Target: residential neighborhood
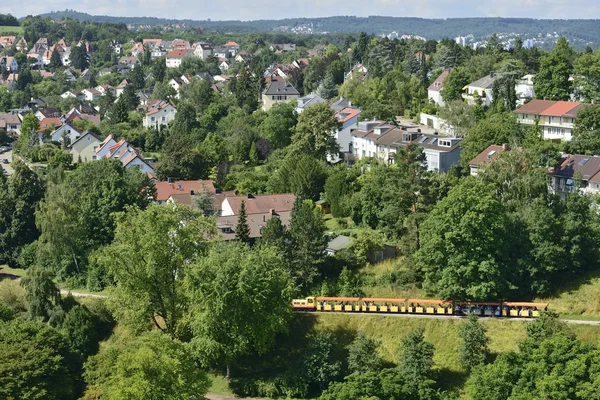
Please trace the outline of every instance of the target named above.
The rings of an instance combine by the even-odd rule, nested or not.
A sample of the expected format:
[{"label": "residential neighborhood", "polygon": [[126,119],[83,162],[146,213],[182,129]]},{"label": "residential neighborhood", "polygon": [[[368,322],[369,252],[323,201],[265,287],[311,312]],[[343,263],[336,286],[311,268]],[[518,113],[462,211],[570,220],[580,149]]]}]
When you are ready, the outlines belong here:
[{"label": "residential neighborhood", "polygon": [[[0,13],[0,372],[0,399],[102,400],[107,399],[299,399],[330,400],[391,399],[594,399],[598,397],[600,270],[600,38],[594,7],[560,7],[546,0],[517,7],[489,8],[503,18],[464,17],[486,8],[450,1],[442,7],[419,3],[399,17],[349,15],[358,11],[355,4],[224,4],[208,7],[175,2],[137,5],[138,11],[115,2],[101,16],[91,12],[104,5],[82,4],[85,9],[29,14],[32,6],[24,3],[18,17]],[[391,7],[390,3],[364,4],[372,14]],[[552,32],[537,33],[555,15]],[[586,19],[567,19],[578,9]],[[328,15],[333,6],[348,16]],[[508,17],[508,8],[528,18]]]}]

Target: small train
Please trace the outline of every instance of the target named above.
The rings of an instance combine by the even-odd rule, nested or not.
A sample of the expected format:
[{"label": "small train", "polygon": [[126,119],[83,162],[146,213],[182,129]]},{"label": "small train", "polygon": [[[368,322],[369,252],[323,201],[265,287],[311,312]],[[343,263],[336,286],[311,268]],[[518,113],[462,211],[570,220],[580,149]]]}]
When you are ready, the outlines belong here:
[{"label": "small train", "polygon": [[541,311],[548,309],[548,303],[518,302],[479,302],[444,300],[420,299],[370,298],[354,297],[306,297],[305,299],[292,299],[292,306],[295,311],[311,311],[330,312],[363,313],[415,314],[464,316],[472,314],[482,317],[497,317],[534,318],[539,316]]}]

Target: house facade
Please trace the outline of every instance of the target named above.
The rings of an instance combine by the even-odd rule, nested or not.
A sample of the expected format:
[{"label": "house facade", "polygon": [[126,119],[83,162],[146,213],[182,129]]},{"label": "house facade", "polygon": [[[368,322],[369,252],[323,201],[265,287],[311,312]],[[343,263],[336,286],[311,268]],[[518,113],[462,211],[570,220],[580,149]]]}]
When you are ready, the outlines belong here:
[{"label": "house facade", "polygon": [[575,155],[571,155],[564,159],[558,167],[550,171],[551,182],[550,187],[553,192],[563,198],[569,193],[571,193],[577,189],[584,193],[595,194],[600,192],[600,156]]},{"label": "house facade", "polygon": [[428,88],[428,99],[437,105],[443,107],[445,103],[442,97],[441,92],[444,82],[449,75],[449,71],[445,69],[438,77]]},{"label": "house facade", "polygon": [[577,114],[584,106],[582,103],[576,102],[559,101],[537,100],[532,100],[515,110],[519,123],[530,126],[537,124],[540,127],[543,139],[549,139],[567,141],[571,140]]},{"label": "house facade", "polygon": [[166,60],[166,64],[167,68],[176,68],[180,66],[182,62],[186,57],[190,57],[194,54],[188,49],[176,49],[178,50],[173,50],[167,53]]},{"label": "house facade", "polygon": [[78,139],[71,143],[71,152],[73,159],[73,163],[77,163],[80,159],[83,162],[87,162],[92,161],[96,159],[95,149],[102,143],[102,140],[93,133],[89,131],[85,131]]},{"label": "house facade", "polygon": [[70,143],[74,143],[81,135],[81,132],[80,132],[67,123],[61,126],[53,131],[50,136],[51,141],[58,142],[62,142],[63,135],[66,135],[69,139]]},{"label": "house facade", "polygon": [[271,80],[262,94],[262,109],[266,111],[270,110],[276,103],[289,102],[298,99],[299,93],[289,82],[277,80]]},{"label": "house facade", "polygon": [[486,164],[488,164],[499,156],[502,152],[511,150],[510,149],[507,143],[502,145],[491,145],[469,162],[470,174],[472,176],[477,176],[479,172],[483,170]]},{"label": "house facade", "polygon": [[174,119],[177,111],[175,107],[171,104],[166,102],[161,101],[153,106],[146,114],[143,121],[143,127],[148,128],[153,127],[157,129],[160,129]]},{"label": "house facade", "polygon": [[483,106],[489,106],[493,100],[492,91],[494,83],[497,77],[492,71],[489,75],[469,84],[463,88],[463,92],[462,97],[468,104],[473,105],[477,104],[478,100],[481,100]]}]

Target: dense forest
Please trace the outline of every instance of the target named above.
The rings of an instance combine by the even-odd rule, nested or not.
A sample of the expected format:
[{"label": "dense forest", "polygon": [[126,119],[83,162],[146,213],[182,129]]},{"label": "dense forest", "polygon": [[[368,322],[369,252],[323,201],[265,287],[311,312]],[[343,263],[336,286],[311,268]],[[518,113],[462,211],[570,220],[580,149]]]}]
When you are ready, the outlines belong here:
[{"label": "dense forest", "polygon": [[220,32],[243,33],[270,31],[280,26],[310,25],[315,32],[350,33],[365,32],[375,34],[389,33],[395,31],[401,34],[419,35],[428,39],[438,40],[447,37],[465,36],[471,34],[478,40],[488,37],[492,32],[507,33],[536,38],[538,34],[556,33],[573,41],[600,43],[600,25],[597,20],[544,20],[520,18],[462,18],[434,19],[376,16],[363,17],[341,16],[318,18],[294,18],[278,20],[238,21],[218,21],[176,20],[148,17],[127,17],[95,16],[70,10],[64,10],[40,15],[56,20],[70,18],[85,21],[121,23],[139,25],[167,25],[185,23],[189,26],[199,26]]}]

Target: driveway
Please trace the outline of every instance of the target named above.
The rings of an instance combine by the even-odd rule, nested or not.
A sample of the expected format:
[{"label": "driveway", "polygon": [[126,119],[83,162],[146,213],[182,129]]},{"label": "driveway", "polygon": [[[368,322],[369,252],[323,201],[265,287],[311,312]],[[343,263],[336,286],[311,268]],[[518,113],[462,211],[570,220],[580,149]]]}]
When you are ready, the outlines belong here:
[{"label": "driveway", "polygon": [[9,175],[12,175],[14,171],[12,167],[13,158],[12,153],[12,149],[11,151],[0,154],[0,161],[7,159],[9,160],[9,164],[0,164],[2,168],[6,170],[6,172],[7,170]]}]

